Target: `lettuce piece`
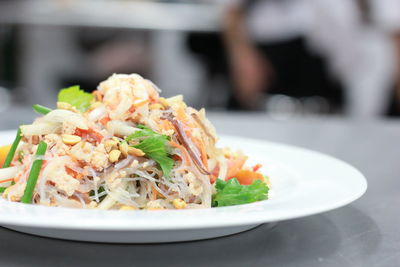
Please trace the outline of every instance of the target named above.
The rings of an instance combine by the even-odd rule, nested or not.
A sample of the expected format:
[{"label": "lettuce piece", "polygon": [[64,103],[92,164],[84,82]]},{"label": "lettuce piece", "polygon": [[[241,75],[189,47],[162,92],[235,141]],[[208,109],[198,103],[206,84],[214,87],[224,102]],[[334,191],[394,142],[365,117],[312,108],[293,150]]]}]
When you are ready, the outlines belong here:
[{"label": "lettuce piece", "polygon": [[268,199],[268,193],[269,189],[267,185],[263,182],[259,180],[255,180],[252,184],[248,185],[241,185],[235,177],[227,181],[224,181],[217,178],[215,186],[217,193],[213,195],[212,207],[217,207],[237,205],[255,202]]},{"label": "lettuce piece", "polygon": [[75,107],[78,111],[84,112],[88,109],[94,97],[93,95],[84,91],[80,89],[80,86],[76,85],[77,86],[73,86],[60,90],[60,91],[58,95],[58,102],[65,102],[70,104]]},{"label": "lettuce piece", "polygon": [[171,139],[167,136],[159,134],[148,128],[142,125],[138,125],[139,130],[125,138],[126,142],[135,139],[141,139],[140,144],[132,146],[143,151],[147,157],[151,158],[158,163],[160,167],[163,172],[164,176],[169,177],[170,172],[173,167],[174,163],[173,159],[169,156],[168,150],[167,141]]}]

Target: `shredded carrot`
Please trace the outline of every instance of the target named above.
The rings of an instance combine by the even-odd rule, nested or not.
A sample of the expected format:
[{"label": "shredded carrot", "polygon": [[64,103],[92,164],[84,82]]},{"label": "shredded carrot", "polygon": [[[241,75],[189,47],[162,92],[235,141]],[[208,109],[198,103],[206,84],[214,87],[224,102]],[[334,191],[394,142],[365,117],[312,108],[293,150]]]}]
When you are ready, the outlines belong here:
[{"label": "shredded carrot", "polygon": [[149,99],[145,99],[147,100],[144,100],[140,102],[139,102],[136,104],[134,104],[135,108],[138,108],[145,105],[145,104],[149,103]]},{"label": "shredded carrot", "polygon": [[70,168],[66,166],[65,165],[65,169],[68,175],[73,176],[74,176],[78,173],[76,172]]},{"label": "shredded carrot", "polygon": [[208,170],[208,162],[207,153],[205,147],[204,142],[200,142],[200,147],[202,158],[203,163]]},{"label": "shredded carrot", "polygon": [[67,173],[67,174],[79,180],[80,179],[82,179],[84,177],[83,174],[77,172],[66,166],[65,165],[65,169]]},{"label": "shredded carrot", "polygon": [[152,193],[151,198],[152,200],[156,200],[157,198],[157,193],[158,193],[154,186],[152,186]]},{"label": "shredded carrot", "polygon": [[[177,115],[177,117],[184,126],[186,126],[185,132],[188,137],[195,143],[201,154],[201,159],[205,167],[208,168],[208,164],[207,155],[204,142],[199,138],[194,138],[191,133],[191,130],[189,130],[194,127],[188,126],[187,126],[189,123],[186,116],[183,106],[179,106],[177,110],[176,109]],[[187,152],[186,149],[182,150]],[[186,128],[190,128],[190,129],[188,129]],[[171,125],[173,128],[172,124]]]},{"label": "shredded carrot", "polygon": [[164,195],[163,195],[159,192],[157,190],[155,187],[155,186],[152,185],[152,193],[151,198],[152,200],[156,200],[158,198],[156,197],[165,198]]},{"label": "shredded carrot", "polygon": [[202,142],[202,140],[198,138],[197,139],[196,137],[195,142],[197,146],[200,150],[201,156],[202,161],[205,167],[208,169],[208,162],[207,155],[204,142]]},{"label": "shredded carrot", "polygon": [[190,131],[185,131],[186,135],[195,143],[197,147],[200,151],[201,155],[201,159],[205,167],[208,168],[208,164],[207,155],[204,142],[199,138],[194,138]]},{"label": "shredded carrot", "polygon": [[174,147],[180,149],[183,153],[184,159],[185,157],[186,164],[189,164],[190,162],[190,157],[186,149],[187,148],[185,148],[181,145],[173,141],[170,141],[169,144]]},{"label": "shredded carrot", "polygon": [[150,102],[150,100],[148,99],[141,101],[136,104],[132,104],[130,108],[128,110],[129,113],[133,113],[136,109],[141,107]]}]

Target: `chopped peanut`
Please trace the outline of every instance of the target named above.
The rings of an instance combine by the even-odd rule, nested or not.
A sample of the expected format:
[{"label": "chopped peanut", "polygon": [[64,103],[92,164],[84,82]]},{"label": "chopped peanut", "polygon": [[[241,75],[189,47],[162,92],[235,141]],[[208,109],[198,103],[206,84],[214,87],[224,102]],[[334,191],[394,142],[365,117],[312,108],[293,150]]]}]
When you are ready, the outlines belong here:
[{"label": "chopped peanut", "polygon": [[121,153],[119,150],[112,150],[109,154],[109,161],[113,163],[118,161],[120,157]]},{"label": "chopped peanut", "polygon": [[141,157],[139,156],[143,156],[146,154],[141,150],[133,147],[129,147],[128,150],[128,154],[135,156]]},{"label": "chopped peanut", "polygon": [[123,143],[122,141],[119,145],[119,149],[124,157],[126,157],[128,154],[129,147],[127,143],[124,141]]},{"label": "chopped peanut", "polygon": [[62,134],[62,140],[64,144],[69,145],[74,145],[80,142],[82,139],[81,137],[76,135]]},{"label": "chopped peanut", "polygon": [[172,203],[176,209],[185,209],[187,207],[187,203],[184,200],[180,199],[174,199]]},{"label": "chopped peanut", "polygon": [[118,142],[114,140],[110,139],[112,140],[106,140],[104,144],[105,148],[108,153],[112,150],[117,149],[118,145]]}]

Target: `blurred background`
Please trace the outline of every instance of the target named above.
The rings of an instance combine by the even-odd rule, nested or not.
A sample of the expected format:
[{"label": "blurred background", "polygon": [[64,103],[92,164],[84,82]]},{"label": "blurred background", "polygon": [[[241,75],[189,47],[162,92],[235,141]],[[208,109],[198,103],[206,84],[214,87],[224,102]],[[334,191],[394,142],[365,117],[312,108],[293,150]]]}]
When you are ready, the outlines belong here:
[{"label": "blurred background", "polygon": [[57,92],[61,88],[77,84],[89,92],[96,89],[97,84],[113,73],[138,73],[154,81],[163,91],[164,97],[182,93],[189,105],[224,111],[231,110],[262,111],[274,118],[285,119],[296,116],[330,115],[368,119],[400,115],[400,0],[241,0],[167,1],[101,0],[0,0],[0,116],[12,108],[39,103],[43,105],[54,106]]}]

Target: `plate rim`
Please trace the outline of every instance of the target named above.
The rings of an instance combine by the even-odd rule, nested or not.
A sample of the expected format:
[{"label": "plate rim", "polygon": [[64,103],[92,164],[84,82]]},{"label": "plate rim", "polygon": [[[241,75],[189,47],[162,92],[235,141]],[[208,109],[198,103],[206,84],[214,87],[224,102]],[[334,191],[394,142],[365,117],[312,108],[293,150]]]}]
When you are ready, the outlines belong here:
[{"label": "plate rim", "polygon": [[[228,215],[223,223],[219,220],[215,221],[210,220],[205,223],[202,220],[200,224],[193,221],[188,224],[181,223],[177,225],[169,224],[163,225],[156,223],[152,223],[137,225],[116,224],[112,225],[98,224],[93,225],[76,223],[69,225],[64,224],[60,225],[56,224],[52,221],[39,221],[31,220],[27,222],[20,220],[6,220],[0,215],[0,225],[6,225],[70,230],[114,231],[151,231],[200,229],[239,226],[272,222],[281,221],[309,216],[333,210],[347,205],[360,198],[366,192],[368,185],[366,178],[358,169],[344,161],[324,153],[301,147],[287,144],[254,138],[230,135],[220,135],[221,139],[240,139],[245,142],[246,140],[255,143],[261,143],[268,146],[273,146],[285,149],[296,150],[299,152],[309,154],[335,162],[341,165],[354,173],[360,183],[357,192],[353,192],[352,195],[344,199],[337,200],[329,205],[322,206],[318,208],[301,209],[287,214],[279,214],[269,219],[265,219],[264,211],[259,212],[257,216],[253,216],[249,218],[236,218],[232,221],[227,217],[234,215],[234,210],[241,207],[251,207],[268,205],[274,200],[269,200],[253,203],[235,206],[207,209],[185,210],[170,210],[150,211],[144,210],[134,211],[135,215],[134,217],[143,214],[156,214],[160,216],[165,213],[170,214],[177,214],[183,218],[189,216],[201,216],[201,213],[213,211],[227,212]],[[92,215],[96,213],[105,214],[127,214],[129,213],[116,210],[109,210],[105,211],[99,210],[91,210],[55,207],[49,207],[36,205],[32,205],[28,208],[41,212],[52,211],[56,213],[74,214],[78,216]],[[26,204],[11,202],[1,199],[0,206],[4,204],[11,207],[23,209],[27,208]],[[9,130],[5,131],[0,131],[0,135],[10,135],[16,132],[16,130]],[[51,216],[50,212],[47,216]],[[134,222],[132,219],[128,221]]]}]

